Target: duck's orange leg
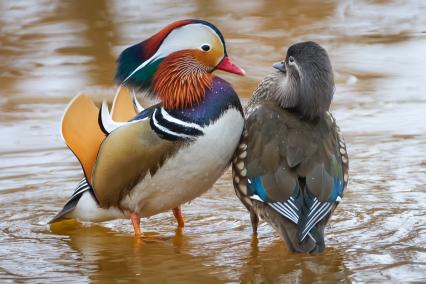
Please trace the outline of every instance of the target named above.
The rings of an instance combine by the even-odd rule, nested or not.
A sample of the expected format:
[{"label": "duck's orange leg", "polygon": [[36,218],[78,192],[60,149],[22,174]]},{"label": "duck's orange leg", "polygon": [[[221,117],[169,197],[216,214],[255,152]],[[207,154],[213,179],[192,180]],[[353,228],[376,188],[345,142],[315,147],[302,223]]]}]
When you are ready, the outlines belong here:
[{"label": "duck's orange leg", "polygon": [[131,217],[130,215],[131,220],[134,230],[136,236],[141,236],[140,218],[140,215],[137,213],[131,213]]},{"label": "duck's orange leg", "polygon": [[181,228],[185,227],[184,226],[184,220],[180,206],[179,206],[175,208],[173,208],[173,213],[178,223],[178,227]]},{"label": "duck's orange leg", "polygon": [[145,242],[162,242],[170,239],[170,237],[165,237],[155,236],[151,237],[147,236],[143,236],[141,232],[140,219],[140,215],[137,213],[131,213],[130,218],[134,229],[135,235],[135,236],[139,237]]}]

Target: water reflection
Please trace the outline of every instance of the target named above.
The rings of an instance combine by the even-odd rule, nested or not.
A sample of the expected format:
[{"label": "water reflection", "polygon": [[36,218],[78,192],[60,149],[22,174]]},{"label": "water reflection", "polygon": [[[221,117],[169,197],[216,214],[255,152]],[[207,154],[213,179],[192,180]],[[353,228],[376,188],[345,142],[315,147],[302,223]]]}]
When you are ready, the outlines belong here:
[{"label": "water reflection", "polygon": [[[225,283],[225,279],[221,274],[221,266],[210,265],[212,257],[200,254],[190,254],[191,249],[194,245],[191,239],[178,231],[170,241],[148,244],[133,236],[116,232],[106,227],[95,225],[85,226],[73,221],[69,221],[51,226],[51,233],[60,236],[67,236],[66,242],[73,249],[80,253],[79,260],[92,281],[108,281],[114,279],[119,279],[123,281],[165,282],[182,283],[194,282]],[[312,256],[289,253],[282,242],[277,240],[266,246],[259,246],[257,238],[255,237],[245,244],[247,254],[242,256],[241,268],[235,271],[236,280],[242,283],[255,283],[262,282],[273,283],[286,281],[291,282],[336,282],[344,280],[349,283],[350,272],[343,263],[344,255],[340,249],[328,248],[324,254]]]},{"label": "water reflection", "polygon": [[156,243],[145,243],[138,238],[127,234],[120,234],[110,229],[100,226],[85,226],[72,221],[51,226],[52,233],[66,236],[70,239],[65,241],[75,250],[79,252],[89,275],[91,281],[109,281],[116,279],[122,281],[142,281],[148,283],[159,282],[186,283],[190,282],[199,283],[225,283],[223,277],[219,277],[219,269],[214,267],[207,268],[208,256],[199,255],[195,256],[188,253],[188,247],[191,247],[191,240],[177,231],[172,240]]},{"label": "water reflection", "polygon": [[238,280],[242,283],[256,283],[260,282],[275,283],[287,282],[292,283],[298,282],[305,283],[311,283],[315,282],[320,283],[350,282],[350,278],[351,272],[344,266],[344,251],[334,248],[327,248],[323,254],[319,255],[302,255],[288,252],[283,243],[277,240],[265,247],[259,247],[257,239],[255,237],[251,244],[251,249],[250,253],[247,257],[247,263],[243,268],[242,273]]}]

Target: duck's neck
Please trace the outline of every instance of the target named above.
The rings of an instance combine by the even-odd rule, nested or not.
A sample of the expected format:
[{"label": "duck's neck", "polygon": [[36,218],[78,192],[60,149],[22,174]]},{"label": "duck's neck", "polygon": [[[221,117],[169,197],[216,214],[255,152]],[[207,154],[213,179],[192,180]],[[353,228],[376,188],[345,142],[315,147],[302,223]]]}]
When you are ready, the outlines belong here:
[{"label": "duck's neck", "polygon": [[183,120],[194,122],[203,126],[208,125],[221,117],[224,112],[230,108],[236,108],[242,115],[243,113],[242,108],[238,97],[230,84],[221,78],[213,76],[212,81],[211,88],[206,90],[203,100],[199,103],[187,108],[178,108],[168,111],[173,115]]},{"label": "duck's neck", "polygon": [[206,91],[211,90],[213,79],[213,75],[196,62],[192,56],[181,53],[175,56],[170,56],[161,62],[154,77],[153,84],[154,91],[159,97],[163,104],[164,108],[168,110],[188,108],[198,104],[204,99]]}]

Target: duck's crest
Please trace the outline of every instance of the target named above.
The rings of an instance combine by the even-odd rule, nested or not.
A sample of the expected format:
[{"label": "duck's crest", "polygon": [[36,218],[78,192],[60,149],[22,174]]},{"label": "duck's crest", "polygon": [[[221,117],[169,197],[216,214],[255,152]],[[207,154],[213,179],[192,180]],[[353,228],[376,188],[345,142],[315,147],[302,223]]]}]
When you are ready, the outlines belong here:
[{"label": "duck's crest", "polygon": [[[163,41],[171,31],[177,28],[191,23],[191,20],[181,20],[170,24],[149,38],[124,50],[120,55],[117,61],[117,67],[115,77],[117,83],[121,84],[142,64],[153,56],[160,46]],[[148,87],[151,82],[149,76],[154,74],[156,70],[152,70],[152,74],[146,74],[146,76],[141,76],[141,78],[135,78],[127,83],[128,85],[142,87]]]}]

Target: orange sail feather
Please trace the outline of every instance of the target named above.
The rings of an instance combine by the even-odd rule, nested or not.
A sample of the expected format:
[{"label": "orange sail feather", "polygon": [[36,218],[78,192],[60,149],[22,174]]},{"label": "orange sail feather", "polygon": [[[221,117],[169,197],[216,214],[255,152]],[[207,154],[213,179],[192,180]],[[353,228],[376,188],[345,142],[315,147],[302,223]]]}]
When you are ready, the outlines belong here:
[{"label": "orange sail feather", "polygon": [[93,166],[95,162],[101,144],[106,136],[99,127],[98,120],[99,109],[88,96],[84,94],[79,94],[70,103],[64,113],[62,120],[61,130],[62,136],[67,145],[75,155],[80,162],[87,180],[91,183],[91,175]]}]

